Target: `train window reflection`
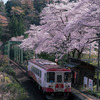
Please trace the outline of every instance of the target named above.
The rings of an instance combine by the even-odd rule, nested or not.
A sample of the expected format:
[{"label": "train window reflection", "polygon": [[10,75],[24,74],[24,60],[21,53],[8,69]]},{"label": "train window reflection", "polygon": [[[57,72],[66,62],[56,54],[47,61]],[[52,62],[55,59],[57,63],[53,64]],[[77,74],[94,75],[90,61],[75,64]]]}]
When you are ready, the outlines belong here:
[{"label": "train window reflection", "polygon": [[51,82],[51,83],[55,82],[55,73],[53,72],[47,72],[47,82]]},{"label": "train window reflection", "polygon": [[67,72],[65,72],[64,75],[64,82],[70,82],[71,80],[71,73]]}]

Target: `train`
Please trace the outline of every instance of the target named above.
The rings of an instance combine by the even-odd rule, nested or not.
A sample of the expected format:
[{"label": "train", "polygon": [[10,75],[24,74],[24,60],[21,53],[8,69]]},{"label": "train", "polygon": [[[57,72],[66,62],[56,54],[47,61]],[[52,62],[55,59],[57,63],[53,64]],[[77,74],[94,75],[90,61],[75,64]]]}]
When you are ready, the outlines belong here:
[{"label": "train", "polygon": [[41,88],[43,92],[44,93],[49,94],[53,94],[53,95],[57,94],[68,95],[70,92],[71,94],[71,70],[66,68],[62,68],[61,66],[57,65],[57,63],[47,60],[41,59],[32,59],[28,61],[28,76],[32,78],[32,80],[33,80],[38,84],[39,88]]}]

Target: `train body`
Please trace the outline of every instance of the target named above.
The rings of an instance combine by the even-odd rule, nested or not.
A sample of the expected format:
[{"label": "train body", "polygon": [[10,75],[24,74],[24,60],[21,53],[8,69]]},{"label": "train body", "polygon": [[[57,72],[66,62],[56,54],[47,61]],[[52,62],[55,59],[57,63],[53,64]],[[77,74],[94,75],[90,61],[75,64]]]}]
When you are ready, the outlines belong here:
[{"label": "train body", "polygon": [[43,92],[48,93],[59,93],[66,94],[71,92],[71,70],[69,69],[63,68],[58,65],[55,63],[47,60],[41,59],[32,59],[28,61],[28,74],[32,79],[36,81],[37,84],[38,82],[39,87],[41,87],[43,91]]}]

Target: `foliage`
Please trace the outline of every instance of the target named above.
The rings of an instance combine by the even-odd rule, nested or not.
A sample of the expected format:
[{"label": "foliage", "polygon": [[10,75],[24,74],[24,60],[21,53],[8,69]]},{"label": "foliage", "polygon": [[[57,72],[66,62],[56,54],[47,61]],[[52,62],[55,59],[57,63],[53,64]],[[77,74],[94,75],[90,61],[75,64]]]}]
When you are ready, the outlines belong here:
[{"label": "foliage", "polygon": [[29,51],[24,51],[24,60],[28,60],[33,58],[34,54],[34,51],[32,50],[27,50]]},{"label": "foliage", "polygon": [[20,1],[16,0],[10,0],[12,1],[7,1],[6,5],[6,9],[8,16],[11,16],[11,11],[13,6],[21,6],[21,5]]},{"label": "foliage", "polygon": [[1,24],[0,26],[0,41],[1,39],[1,38],[3,30]]},{"label": "foliage", "polygon": [[3,72],[7,73],[7,74],[15,76],[15,72],[13,70],[8,64],[8,57],[6,56],[0,55],[0,71]]},{"label": "foliage", "polygon": [[[40,22],[41,26],[37,26],[31,25],[30,30],[26,33],[29,33],[29,37],[23,41],[22,45],[22,48],[27,49],[35,49],[35,52],[38,53],[42,52],[53,53],[55,54],[56,58],[61,59],[64,55],[69,53],[72,52],[73,54],[73,58],[76,54],[77,56],[77,58],[80,59],[84,50],[87,48],[89,48],[89,43],[93,40],[97,38],[97,33],[99,33],[100,21],[99,12],[100,14],[100,8],[99,1],[96,1],[94,2],[90,0],[81,0],[77,2],[69,2],[69,0],[62,0],[58,3],[56,2],[52,4],[48,4],[42,11],[40,15]],[[30,42],[28,41],[31,40]],[[54,0],[56,1],[58,0]],[[33,42],[34,40],[34,44]],[[32,38],[33,37],[35,38]]]},{"label": "foliage", "polygon": [[59,61],[58,59],[58,64],[63,67],[66,67],[66,65],[68,62],[68,54],[65,54]]},{"label": "foliage", "polygon": [[34,5],[35,9],[39,12],[43,11],[42,10],[46,5],[46,0],[34,0]]},{"label": "foliage", "polygon": [[55,58],[54,54],[48,54],[45,52],[40,52],[42,53],[38,54],[39,59],[40,58],[49,60],[55,62]]},{"label": "foliage", "polygon": [[10,95],[8,97],[7,95],[7,99],[12,100],[19,100],[28,99],[28,96],[25,89],[18,83],[15,81],[14,77],[12,77],[4,73],[0,73],[1,76],[2,74],[2,77],[0,77],[0,89],[1,95],[2,93],[4,97],[5,96],[8,94]]},{"label": "foliage", "polygon": [[[37,55],[37,59],[39,56],[39,58],[49,60],[55,62],[55,58],[56,60],[55,54],[51,54],[53,53],[49,54],[45,52],[41,52],[41,53]],[[69,55],[65,55],[61,58],[63,59],[58,60],[57,64],[61,66],[66,67],[68,56]]]},{"label": "foliage", "polygon": [[1,37],[1,41],[4,43],[8,41],[9,41],[9,40],[11,37],[12,36],[8,33],[5,32],[7,31],[3,32]]},{"label": "foliage", "polygon": [[9,27],[12,38],[14,36],[19,36],[24,34],[25,29],[23,21],[21,16],[17,17],[16,16],[12,16],[11,20],[9,24]]},{"label": "foliage", "polygon": [[8,25],[8,21],[6,17],[2,15],[0,15],[0,25],[4,27]]},{"label": "foliage", "polygon": [[9,92],[13,95],[13,99],[20,100],[22,100],[28,98],[27,94],[25,90],[22,86],[17,83],[12,83],[8,84],[5,88],[6,88],[6,91],[11,91]]},{"label": "foliage", "polygon": [[11,15],[24,15],[24,11],[21,7],[17,6],[13,7],[12,8]]},{"label": "foliage", "polygon": [[99,97],[100,99],[100,92],[88,90],[88,93],[95,96],[95,97]]},{"label": "foliage", "polygon": [[0,55],[0,67],[4,67],[8,66],[8,57],[6,56]]},{"label": "foliage", "polygon": [[8,40],[7,37],[4,36],[5,32],[6,34],[7,32],[8,27],[7,29],[8,23],[8,18],[6,16],[5,6],[3,2],[4,1],[0,1],[0,39],[3,43],[4,41],[2,40],[5,40],[5,37],[7,41]]},{"label": "foliage", "polygon": [[33,4],[34,2],[30,0],[20,0],[22,1],[18,0],[9,0],[11,1],[7,1],[7,3],[5,5],[6,11],[9,18],[9,32],[11,35],[11,37],[16,36],[14,37],[18,36],[23,35],[24,31],[28,29],[30,24],[34,24],[33,23],[37,25],[39,25],[39,20],[40,22],[39,15],[39,14],[36,9],[35,10],[33,5],[35,4]]},{"label": "foliage", "polygon": [[[97,54],[91,54],[90,57],[90,63],[96,66],[97,66],[98,61],[97,57],[98,58]],[[80,58],[84,61],[89,63],[89,54],[83,54],[82,58]]]},{"label": "foliage", "polygon": [[5,12],[5,6],[3,2],[1,0],[0,2],[0,12]]},{"label": "foliage", "polygon": [[15,73],[12,67],[8,66],[9,67],[3,67],[2,72],[4,72],[10,75],[15,76]]}]

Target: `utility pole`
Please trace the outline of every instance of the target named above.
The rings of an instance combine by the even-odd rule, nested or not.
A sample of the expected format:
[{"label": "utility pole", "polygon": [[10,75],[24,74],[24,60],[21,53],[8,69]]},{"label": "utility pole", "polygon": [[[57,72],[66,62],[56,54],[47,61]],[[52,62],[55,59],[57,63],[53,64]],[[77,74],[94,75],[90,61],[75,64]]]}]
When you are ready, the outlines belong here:
[{"label": "utility pole", "polygon": [[100,52],[100,41],[98,41],[98,60],[97,73],[97,92],[99,88],[99,64]]},{"label": "utility pole", "polygon": [[89,62],[90,64],[91,56],[91,43],[90,45],[89,56]]}]

